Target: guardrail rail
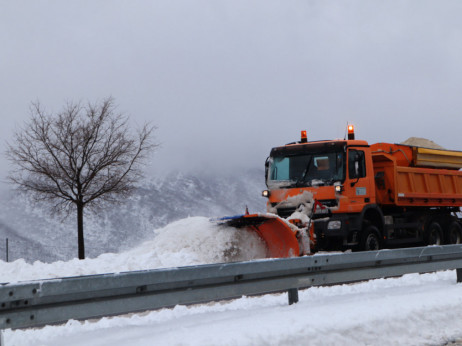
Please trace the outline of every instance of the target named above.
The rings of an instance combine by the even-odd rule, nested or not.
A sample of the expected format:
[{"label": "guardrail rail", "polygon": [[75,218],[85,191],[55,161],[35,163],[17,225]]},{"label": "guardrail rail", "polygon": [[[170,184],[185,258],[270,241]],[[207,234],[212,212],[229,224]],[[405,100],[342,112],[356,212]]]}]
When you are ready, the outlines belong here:
[{"label": "guardrail rail", "polygon": [[0,335],[2,329],[26,328],[65,322],[70,319],[81,320],[155,309],[236,298],[247,295],[257,295],[284,291],[288,292],[289,304],[296,303],[298,299],[298,289],[322,285],[341,284],[370,279],[397,276],[409,273],[419,273],[453,269],[457,269],[457,282],[462,282],[462,245],[446,245],[404,249],[320,255],[283,259],[258,260],[249,262],[229,263],[107,274],[13,283],[0,284]]}]

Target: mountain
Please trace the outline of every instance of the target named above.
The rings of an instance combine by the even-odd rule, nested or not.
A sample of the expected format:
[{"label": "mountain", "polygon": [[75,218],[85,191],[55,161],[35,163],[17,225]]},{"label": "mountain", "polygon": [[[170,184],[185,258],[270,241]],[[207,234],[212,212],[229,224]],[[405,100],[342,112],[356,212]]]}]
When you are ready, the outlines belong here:
[{"label": "mountain", "polygon": [[[246,206],[253,212],[265,212],[265,199],[261,197],[261,192],[265,187],[262,169],[246,170],[220,175],[214,174],[172,173],[161,178],[151,177],[142,182],[133,195],[125,201],[115,205],[104,205],[99,211],[84,214],[86,257],[95,257],[102,253],[126,250],[154,237],[154,231],[174,221],[192,216],[217,217],[244,213]],[[45,262],[70,259],[77,256],[76,216],[72,214],[67,217],[59,215],[50,215],[48,207],[33,204],[28,197],[7,189],[0,197],[0,260],[6,260],[6,239],[8,239],[9,261],[23,258],[28,262],[39,260]]]}]

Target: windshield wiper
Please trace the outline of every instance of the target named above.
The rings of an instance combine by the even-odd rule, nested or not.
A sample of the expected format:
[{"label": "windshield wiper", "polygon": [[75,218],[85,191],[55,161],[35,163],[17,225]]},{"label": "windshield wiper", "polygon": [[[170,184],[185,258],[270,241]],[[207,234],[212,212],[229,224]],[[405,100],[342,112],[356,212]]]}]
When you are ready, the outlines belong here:
[{"label": "windshield wiper", "polygon": [[313,157],[312,155],[309,159],[305,169],[301,178],[296,180],[295,186],[300,186],[300,182],[301,184],[305,179],[308,174],[309,173],[311,164]]}]

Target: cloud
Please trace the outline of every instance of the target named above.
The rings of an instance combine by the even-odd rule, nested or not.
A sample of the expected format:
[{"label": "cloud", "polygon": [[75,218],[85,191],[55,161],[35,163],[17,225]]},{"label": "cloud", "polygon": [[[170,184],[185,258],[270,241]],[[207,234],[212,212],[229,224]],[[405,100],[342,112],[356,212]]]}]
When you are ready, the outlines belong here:
[{"label": "cloud", "polygon": [[[3,4],[0,14],[0,39],[4,54],[0,55],[2,138],[7,139],[18,124],[27,119],[29,102],[39,100],[50,109],[59,110],[66,100],[97,100],[112,95],[123,112],[131,115],[135,124],[150,121],[159,126],[158,139],[164,145],[153,160],[153,165],[168,168],[229,170],[238,167],[262,166],[271,147],[297,140],[301,129],[307,129],[310,140],[343,137],[347,120],[356,123],[357,137],[373,142],[384,141],[399,142],[413,136],[430,138],[445,147],[462,150],[459,140],[462,78],[461,4],[457,1],[438,3],[427,1],[384,2],[302,1],[217,1],[213,0],[145,1],[128,2],[121,1],[47,1],[43,2],[19,1]],[[7,162],[0,162],[0,169],[7,170]]]}]

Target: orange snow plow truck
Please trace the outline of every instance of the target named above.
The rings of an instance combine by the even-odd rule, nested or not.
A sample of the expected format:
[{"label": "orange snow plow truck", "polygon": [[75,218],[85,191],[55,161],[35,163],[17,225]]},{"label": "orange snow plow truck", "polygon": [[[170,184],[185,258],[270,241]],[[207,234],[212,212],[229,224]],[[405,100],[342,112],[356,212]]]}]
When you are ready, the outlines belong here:
[{"label": "orange snow plow truck", "polygon": [[273,148],[266,162],[266,182],[268,189],[262,192],[267,199],[267,214],[244,215],[220,219],[228,225],[253,231],[267,244],[267,257],[290,257],[303,255],[320,250],[376,250],[382,248],[422,245],[457,244],[462,242],[462,224],[460,216],[462,201],[462,152],[436,149],[399,144],[381,143],[369,145],[365,140],[356,140],[353,126],[349,124],[347,140],[307,141],[306,131],[302,131],[301,141]]}]

